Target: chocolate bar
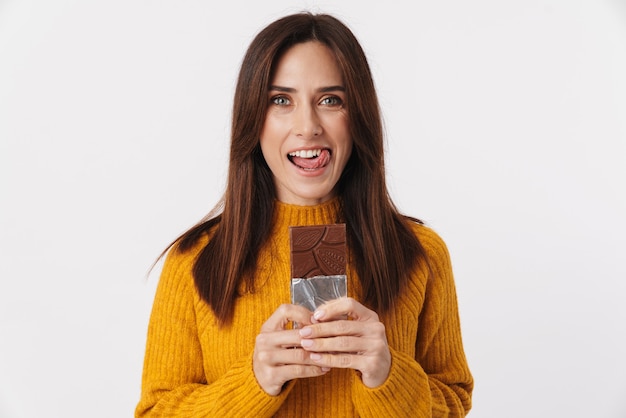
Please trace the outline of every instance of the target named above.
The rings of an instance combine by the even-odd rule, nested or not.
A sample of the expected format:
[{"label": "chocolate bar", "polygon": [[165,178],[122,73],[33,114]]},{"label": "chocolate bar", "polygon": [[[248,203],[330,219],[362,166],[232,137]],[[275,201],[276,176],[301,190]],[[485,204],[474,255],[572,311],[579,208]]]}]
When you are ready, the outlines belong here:
[{"label": "chocolate bar", "polygon": [[291,278],[307,278],[319,276],[345,275],[347,255],[346,246],[346,229],[345,224],[329,224],[327,225],[303,226],[293,226],[289,228],[290,234],[291,256]]}]

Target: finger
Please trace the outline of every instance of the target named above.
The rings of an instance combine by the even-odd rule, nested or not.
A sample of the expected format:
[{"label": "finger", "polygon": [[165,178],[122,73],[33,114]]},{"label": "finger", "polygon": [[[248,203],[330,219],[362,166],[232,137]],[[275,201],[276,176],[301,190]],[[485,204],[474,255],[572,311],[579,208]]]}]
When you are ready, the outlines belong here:
[{"label": "finger", "polygon": [[354,353],[361,353],[367,351],[372,341],[360,337],[344,336],[340,336],[338,337],[311,339],[303,339],[300,344],[303,349],[312,352],[331,352]]},{"label": "finger", "polygon": [[298,346],[286,349],[274,349],[266,350],[260,347],[255,350],[254,355],[255,361],[261,364],[274,367],[276,366],[291,365],[310,365],[315,363],[310,360],[310,353],[304,350]]},{"label": "finger", "polygon": [[299,330],[299,335],[304,338],[320,338],[345,335],[349,335],[376,338],[386,338],[385,325],[381,322],[364,322],[344,320],[338,320],[336,321],[324,322],[308,325]]},{"label": "finger", "polygon": [[281,330],[283,331],[266,332],[262,332],[256,336],[256,347],[266,350],[269,349],[277,349],[300,346],[301,337],[297,330]]},{"label": "finger", "polygon": [[290,304],[284,304],[279,306],[261,327],[261,332],[269,332],[273,331],[284,330],[289,322],[296,322],[300,324],[306,325],[311,323],[311,312],[302,306]]},{"label": "finger", "polygon": [[366,324],[357,321],[337,320],[338,321],[322,322],[315,324],[308,325],[299,330],[300,336],[304,338],[319,338],[332,337],[340,335],[363,335],[376,334],[374,327],[378,324],[383,325],[380,322],[376,323],[374,322]]},{"label": "finger", "polygon": [[299,365],[267,366],[261,365],[256,361],[253,365],[255,376],[261,387],[270,395],[276,395],[280,393],[285,382],[298,378],[313,377],[322,375],[328,372],[330,368],[324,366],[314,365]]},{"label": "finger", "polygon": [[377,314],[352,298],[345,297],[332,300],[319,307],[313,314],[314,319],[321,322],[342,319],[347,316],[348,318],[359,321],[379,321],[379,318]]},{"label": "finger", "polygon": [[332,352],[343,352],[372,353],[388,351],[388,346],[384,324],[377,322],[337,321],[309,325],[298,331],[303,338],[300,344],[305,350],[321,352],[325,351]]},{"label": "finger", "polygon": [[388,378],[391,362],[390,356],[368,356],[346,353],[311,353],[311,359],[316,363],[324,370],[327,368],[347,368],[357,370],[361,373],[361,381],[368,387],[373,388],[382,384]]},{"label": "finger", "polygon": [[314,377],[322,375],[326,373],[330,370],[330,367],[321,366],[317,365],[287,365],[276,368],[276,373],[281,376],[281,381],[283,378],[285,382],[291,380],[295,379],[302,378]]},{"label": "finger", "polygon": [[311,361],[324,368],[349,368],[357,370],[362,369],[362,360],[361,356],[355,354],[349,353],[311,353],[310,355]]}]

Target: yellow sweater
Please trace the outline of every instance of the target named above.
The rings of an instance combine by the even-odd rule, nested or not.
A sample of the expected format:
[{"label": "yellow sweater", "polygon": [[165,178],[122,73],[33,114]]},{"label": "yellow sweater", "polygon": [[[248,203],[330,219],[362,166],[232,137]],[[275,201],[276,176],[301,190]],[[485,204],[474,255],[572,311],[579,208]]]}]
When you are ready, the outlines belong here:
[{"label": "yellow sweater", "polygon": [[[245,293],[237,302],[231,327],[220,328],[210,308],[198,295],[191,272],[195,257],[206,242],[199,243],[193,250],[183,253],[172,250],[166,259],[156,294],[148,330],[141,397],[136,409],[136,417],[377,417],[463,417],[470,408],[473,382],[463,351],[455,290],[449,257],[445,244],[432,229],[417,224],[414,229],[430,260],[430,273],[424,265],[412,272],[409,286],[403,290],[395,309],[382,317],[393,359],[387,382],[374,390],[364,386],[355,371],[347,369],[334,369],[322,376],[291,381],[278,396],[267,395],[257,383],[252,368],[252,354],[256,338],[261,326],[280,304],[289,303],[290,263],[288,226],[332,223],[336,220],[337,202],[331,201],[314,207],[303,207],[277,203],[272,238],[260,254],[256,293]],[[348,267],[348,295],[359,300],[360,286],[354,270]]]}]

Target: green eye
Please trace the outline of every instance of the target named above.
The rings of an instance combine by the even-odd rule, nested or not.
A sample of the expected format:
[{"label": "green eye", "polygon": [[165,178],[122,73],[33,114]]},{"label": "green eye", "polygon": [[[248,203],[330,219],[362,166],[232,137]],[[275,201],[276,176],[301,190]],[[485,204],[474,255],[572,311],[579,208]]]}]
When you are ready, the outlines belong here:
[{"label": "green eye", "polygon": [[272,104],[274,104],[280,106],[285,106],[290,104],[289,100],[286,97],[282,96],[276,96],[271,99]]},{"label": "green eye", "polygon": [[322,105],[334,106],[338,106],[343,104],[342,100],[339,97],[335,96],[328,96],[330,97],[325,97],[321,102]]}]

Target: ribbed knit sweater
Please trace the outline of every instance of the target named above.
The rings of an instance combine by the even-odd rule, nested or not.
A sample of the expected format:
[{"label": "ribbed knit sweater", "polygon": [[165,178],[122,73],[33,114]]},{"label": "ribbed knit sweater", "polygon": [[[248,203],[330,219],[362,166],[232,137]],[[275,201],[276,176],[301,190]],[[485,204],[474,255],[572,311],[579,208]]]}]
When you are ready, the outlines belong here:
[{"label": "ribbed knit sweater", "polygon": [[[473,382],[463,350],[455,289],[448,251],[440,237],[430,228],[415,223],[414,230],[426,252],[429,266],[421,265],[410,273],[409,285],[403,289],[393,310],[380,317],[385,326],[392,359],[389,377],[381,386],[372,389],[364,386],[354,369],[334,369],[323,376],[292,380],[277,397],[266,394],[256,381],[252,366],[252,356],[256,337],[262,325],[279,305],[290,301],[290,262],[288,226],[332,223],[336,221],[337,202],[332,200],[317,206],[305,207],[276,202],[272,237],[259,255],[255,291],[245,293],[237,300],[231,325],[220,327],[211,309],[198,295],[191,272],[196,256],[206,243],[206,239],[187,252],[171,250],[165,261],[156,293],[148,330],[141,397],[136,409],[136,417],[377,417],[462,417],[470,410]],[[361,288],[354,268],[348,266],[348,296],[360,300]]]}]

